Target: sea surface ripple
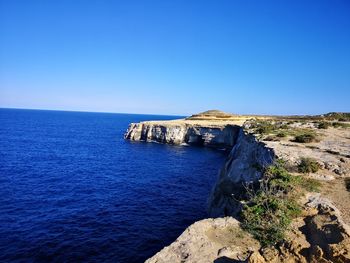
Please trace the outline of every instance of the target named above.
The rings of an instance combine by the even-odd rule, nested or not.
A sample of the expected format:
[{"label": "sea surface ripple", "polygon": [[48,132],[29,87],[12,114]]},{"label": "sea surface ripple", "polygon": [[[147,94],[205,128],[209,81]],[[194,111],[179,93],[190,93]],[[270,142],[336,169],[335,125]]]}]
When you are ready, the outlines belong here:
[{"label": "sea surface ripple", "polygon": [[224,160],[224,153],[211,149],[125,141],[123,135],[130,122],[137,122],[145,120],[172,119],[177,117],[167,116],[73,112],[31,110],[0,109],[0,262],[142,262],[165,246],[170,244],[186,227],[195,221],[206,217],[206,202],[219,170]]}]

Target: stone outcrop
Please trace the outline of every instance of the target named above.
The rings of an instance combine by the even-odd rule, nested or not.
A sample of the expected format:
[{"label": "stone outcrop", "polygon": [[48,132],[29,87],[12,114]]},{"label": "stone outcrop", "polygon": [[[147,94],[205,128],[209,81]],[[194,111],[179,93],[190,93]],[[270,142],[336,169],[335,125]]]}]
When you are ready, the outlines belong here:
[{"label": "stone outcrop", "polygon": [[266,147],[264,143],[258,142],[254,136],[247,134],[241,128],[240,130],[235,145],[231,151],[220,173],[219,177],[210,197],[209,204],[209,214],[213,217],[235,215],[241,210],[241,203],[235,197],[235,195],[239,196],[242,191],[246,183],[255,182],[261,178],[263,168],[273,163],[275,156],[273,149]]},{"label": "stone outcrop", "polygon": [[180,262],[187,263],[191,262],[202,263],[225,262],[224,259],[232,259],[226,262],[234,262],[233,260],[241,261],[248,258],[252,251],[260,249],[259,243],[249,235],[247,235],[240,230],[239,222],[231,217],[225,217],[227,218],[208,219],[202,220],[195,223],[186,229],[175,242],[173,242],[170,246],[166,247],[154,256],[146,261],[148,263],[173,263]]},{"label": "stone outcrop", "polygon": [[213,124],[209,125],[205,123],[192,123],[187,121],[180,122],[168,121],[163,121],[161,122],[151,122],[131,123],[125,135],[125,139],[136,141],[145,141],[149,142],[151,141],[170,144],[184,144],[204,146],[220,148],[231,149],[235,143],[240,127],[238,126],[227,123]]},{"label": "stone outcrop", "polygon": [[207,219],[196,222],[185,230],[176,241],[169,246],[164,248],[151,258],[146,261],[148,263],[166,263],[170,262],[175,263],[214,263],[242,262],[255,263],[274,263],[285,262],[292,263],[296,262],[305,263],[317,263],[321,262],[326,263],[339,262],[343,263],[350,262],[350,233],[347,225],[345,225],[341,218],[340,213],[334,205],[326,198],[321,198],[319,194],[311,194],[305,200],[305,214],[294,221],[290,231],[287,234],[287,241],[278,248],[270,247],[262,249],[257,241],[249,234],[242,231],[238,221],[230,217],[211,219]]}]

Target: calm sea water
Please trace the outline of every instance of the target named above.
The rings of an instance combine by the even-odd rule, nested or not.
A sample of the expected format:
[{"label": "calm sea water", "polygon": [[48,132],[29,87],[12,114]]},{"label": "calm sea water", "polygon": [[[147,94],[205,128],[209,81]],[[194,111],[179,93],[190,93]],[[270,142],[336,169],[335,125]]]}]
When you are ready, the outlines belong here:
[{"label": "calm sea water", "polygon": [[136,122],[144,120],[171,119],[176,117],[164,116],[48,111],[0,109],[0,262],[142,262],[166,245],[168,245],[191,223],[206,216],[206,202],[219,170],[224,161],[224,153],[210,149],[125,141],[123,135],[130,122]]}]

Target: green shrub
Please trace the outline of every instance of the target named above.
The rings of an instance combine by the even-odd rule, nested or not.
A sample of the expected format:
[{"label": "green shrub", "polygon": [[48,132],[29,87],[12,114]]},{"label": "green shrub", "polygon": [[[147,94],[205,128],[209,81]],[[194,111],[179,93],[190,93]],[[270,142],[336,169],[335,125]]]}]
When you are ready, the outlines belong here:
[{"label": "green shrub", "polygon": [[[297,199],[303,191],[318,191],[321,185],[319,181],[305,177],[291,175],[286,169],[286,163],[282,160],[277,160],[274,164],[266,168],[263,173],[263,179],[256,185],[251,185],[246,187],[247,191],[247,197],[241,213],[242,223],[242,228],[250,233],[260,242],[263,247],[275,244],[284,240],[286,231],[293,219],[301,214],[302,208],[298,203]],[[350,178],[348,182],[350,190]]]},{"label": "green shrub", "polygon": [[243,221],[242,225],[244,229],[252,234],[258,240],[259,240],[262,246],[273,245],[284,239],[286,230],[291,222],[292,217],[300,213],[300,209],[298,205],[287,200],[279,198],[278,196],[270,195],[266,195],[262,192],[259,192],[251,201],[251,203],[245,207],[242,213]]},{"label": "green shrub", "polygon": [[273,245],[285,238],[285,232],[288,228],[292,219],[301,213],[301,206],[296,202],[294,193],[295,191],[295,187],[300,184],[301,177],[293,176],[287,172],[282,161],[277,161],[274,165],[270,166],[265,170],[263,179],[260,183],[257,189],[247,188],[249,198],[244,206],[241,214],[242,218],[242,227],[251,234],[264,246]]},{"label": "green shrub", "polygon": [[287,137],[287,133],[282,131],[282,132],[277,133],[277,135],[276,136],[281,138],[286,137]]},{"label": "green shrub", "polygon": [[320,168],[320,167],[319,163],[315,160],[311,158],[305,157],[304,157],[300,159],[300,162],[298,166],[298,171],[302,173],[313,173],[317,172]]},{"label": "green shrub", "polygon": [[318,129],[328,129],[328,128],[330,125],[330,123],[326,122],[320,122],[318,125]]},{"label": "green shrub", "polygon": [[269,122],[261,122],[257,124],[258,128],[257,126],[256,132],[260,134],[265,134],[269,133],[274,130],[274,125]]},{"label": "green shrub", "polygon": [[282,190],[286,192],[287,192],[293,189],[298,183],[299,185],[300,177],[291,175],[287,170],[285,167],[286,166],[285,162],[279,160],[278,162],[277,162],[273,165],[266,168],[264,175],[267,180],[268,180],[269,184],[269,186],[277,188],[278,190]]},{"label": "green shrub", "polygon": [[293,141],[300,143],[308,143],[317,141],[317,137],[314,133],[308,132],[304,132],[306,133],[303,133],[299,135],[295,136],[295,140]]},{"label": "green shrub", "polygon": [[254,121],[256,122],[252,124],[251,128],[254,128],[255,133],[262,134],[267,134],[276,133],[280,131],[280,130],[284,130],[288,129],[288,125],[283,122],[276,122],[265,120],[267,121]]}]

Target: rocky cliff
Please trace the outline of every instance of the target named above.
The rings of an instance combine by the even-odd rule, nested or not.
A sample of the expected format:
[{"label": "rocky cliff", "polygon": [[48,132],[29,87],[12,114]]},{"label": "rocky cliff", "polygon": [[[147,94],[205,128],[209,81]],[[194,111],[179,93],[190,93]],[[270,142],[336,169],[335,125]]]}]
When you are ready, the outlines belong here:
[{"label": "rocky cliff", "polygon": [[210,197],[209,204],[209,215],[213,217],[235,215],[241,210],[241,205],[238,197],[244,189],[244,184],[258,181],[262,175],[262,169],[272,164],[275,158],[275,154],[272,148],[268,148],[264,143],[258,142],[254,136],[246,133],[241,127],[240,129],[235,144],[230,153],[220,173],[219,177]]},{"label": "rocky cliff", "polygon": [[224,123],[210,124],[198,122],[193,123],[188,121],[181,121],[144,122],[138,123],[131,123],[125,135],[125,139],[137,141],[144,141],[148,142],[153,141],[161,143],[174,144],[185,144],[220,148],[231,149],[235,143],[238,134],[239,128],[237,125],[233,125],[229,123]]},{"label": "rocky cliff", "polygon": [[[220,121],[212,117],[213,111],[209,111],[187,119],[167,122],[148,122],[131,124],[125,136],[126,139],[135,140],[154,141],[173,144],[182,144],[182,143],[231,148],[225,164],[209,198],[209,214],[215,219],[206,219],[193,224],[173,243],[152,257],[147,262],[276,262],[350,262],[350,233],[348,225],[350,221],[350,202],[343,202],[350,199],[350,124],[332,120],[322,116],[292,117],[273,117],[270,121],[266,117],[252,121],[246,121],[252,117],[239,116],[239,120],[234,117],[220,113]],[[283,242],[273,247],[262,248],[257,240],[242,229],[239,222],[230,216],[236,216],[242,209],[241,195],[246,191],[245,184],[258,181],[262,178],[264,169],[273,163],[276,158],[282,158],[287,161],[293,175],[300,176],[301,160],[310,160],[317,169],[311,169],[302,177],[317,179],[322,187],[319,193],[308,193],[306,197],[300,196],[303,213],[294,219]],[[220,216],[229,216],[224,218],[215,218]]]}]

